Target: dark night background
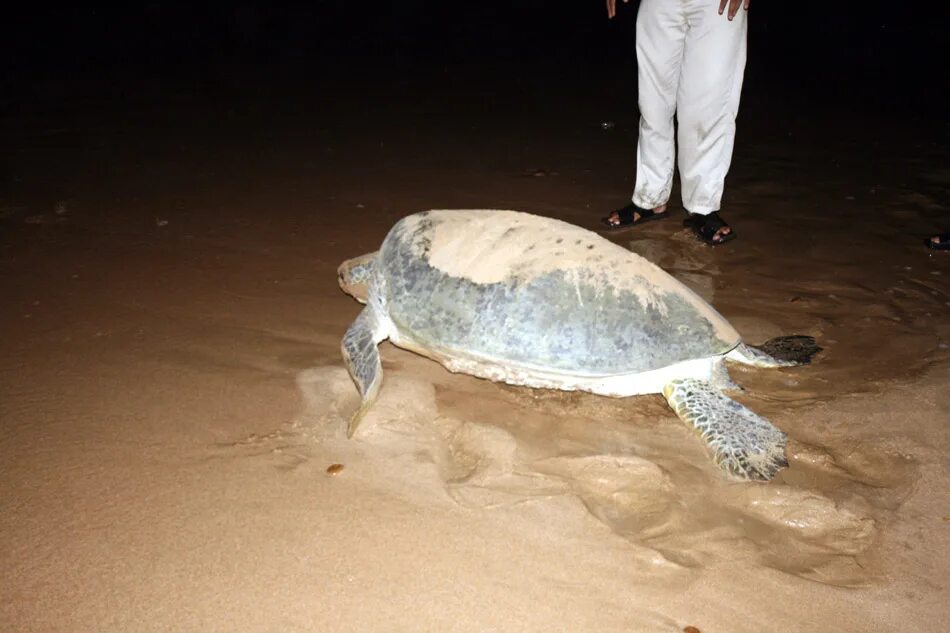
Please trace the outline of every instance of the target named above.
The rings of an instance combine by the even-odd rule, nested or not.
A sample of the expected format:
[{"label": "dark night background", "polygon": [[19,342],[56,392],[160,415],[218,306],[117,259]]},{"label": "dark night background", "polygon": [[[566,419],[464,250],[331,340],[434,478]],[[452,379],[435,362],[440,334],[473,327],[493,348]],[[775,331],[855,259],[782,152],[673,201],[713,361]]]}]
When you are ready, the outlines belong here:
[{"label": "dark night background", "polygon": [[[393,134],[426,137],[437,152],[476,154],[475,145],[495,138],[497,145],[480,152],[488,164],[522,135],[565,140],[581,126],[597,127],[601,121],[617,121],[616,146],[632,157],[615,172],[630,178],[636,133],[635,1],[619,7],[619,17],[608,22],[603,1],[486,3],[451,3],[416,0],[388,4],[334,1],[296,5],[136,2],[117,8],[64,8],[39,3],[8,9],[0,27],[0,129],[8,147],[0,163],[0,182],[5,197],[19,203],[39,192],[52,198],[71,196],[94,160],[122,180],[115,170],[143,156],[174,155],[171,138],[192,146],[232,143],[234,154],[266,150],[281,156],[293,145],[306,154],[331,138],[338,145],[388,141]],[[758,1],[751,7],[749,50],[734,168],[741,176],[744,142],[788,139],[832,160],[829,148],[839,141],[868,148],[853,171],[873,172],[875,144],[881,135],[906,140],[911,127],[915,141],[940,145],[946,136],[946,112],[933,71],[946,65],[936,17],[911,4],[886,2],[798,4]],[[593,186],[627,189],[612,173]],[[607,154],[584,140],[591,161]],[[391,155],[375,163],[398,167],[400,158]],[[889,121],[900,122],[904,130],[880,130]],[[457,137],[455,145],[435,138],[443,133]]]},{"label": "dark night background", "polygon": [[[335,1],[294,5],[200,3],[190,6],[158,2],[134,2],[119,8],[59,8],[49,4],[34,4],[6,10],[1,28],[4,107],[16,100],[16,93],[40,82],[65,79],[104,80],[132,85],[139,79],[189,81],[199,89],[213,90],[222,77],[240,68],[247,78],[295,77],[302,89],[318,90],[321,79],[358,70],[388,76],[474,65],[501,67],[497,72],[524,65],[557,81],[560,72],[580,69],[600,75],[633,78],[633,36],[636,2],[620,6],[618,19],[607,22],[603,2],[596,0],[555,3],[534,0],[509,3],[408,1],[396,3],[366,3]],[[946,61],[938,30],[940,20],[914,3],[783,3],[760,0],[752,4],[747,94],[770,93],[870,107],[937,108],[927,96],[940,87],[925,83]]]}]

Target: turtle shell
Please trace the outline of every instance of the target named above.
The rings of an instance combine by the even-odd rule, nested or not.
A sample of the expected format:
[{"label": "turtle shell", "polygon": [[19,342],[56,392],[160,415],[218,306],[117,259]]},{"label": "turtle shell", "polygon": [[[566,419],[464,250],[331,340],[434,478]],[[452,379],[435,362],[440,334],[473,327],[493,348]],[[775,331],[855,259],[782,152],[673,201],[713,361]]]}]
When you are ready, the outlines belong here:
[{"label": "turtle shell", "polygon": [[591,232],[557,220],[513,211],[491,210],[433,210],[402,218],[391,230],[380,248],[369,296],[394,324],[394,340],[411,341],[414,348],[436,352],[439,356],[479,359],[502,365],[582,376],[607,376],[656,370],[682,361],[724,354],[741,342],[737,331],[701,297],[651,262]]}]

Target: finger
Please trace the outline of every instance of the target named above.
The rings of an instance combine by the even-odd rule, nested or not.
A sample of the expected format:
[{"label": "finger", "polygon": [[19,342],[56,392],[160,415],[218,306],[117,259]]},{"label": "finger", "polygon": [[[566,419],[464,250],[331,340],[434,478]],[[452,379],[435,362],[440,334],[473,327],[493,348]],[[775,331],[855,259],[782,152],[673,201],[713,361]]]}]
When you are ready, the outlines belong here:
[{"label": "finger", "polygon": [[720,2],[718,12],[721,16],[722,15],[726,6],[728,0],[720,0]]},{"label": "finger", "polygon": [[615,12],[615,0],[606,0],[606,6],[608,15],[608,19],[614,18]]},{"label": "finger", "polygon": [[749,10],[751,0],[745,0],[743,6],[744,10]]},{"label": "finger", "polygon": [[741,0],[730,0],[729,6],[728,19],[733,20],[738,10]]}]

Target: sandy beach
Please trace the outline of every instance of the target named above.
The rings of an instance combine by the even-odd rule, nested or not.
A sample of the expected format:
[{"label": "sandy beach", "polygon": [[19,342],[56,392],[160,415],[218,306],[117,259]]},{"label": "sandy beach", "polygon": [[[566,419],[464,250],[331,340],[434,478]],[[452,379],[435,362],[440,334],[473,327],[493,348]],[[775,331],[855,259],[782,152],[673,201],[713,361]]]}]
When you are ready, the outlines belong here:
[{"label": "sandy beach", "polygon": [[386,376],[379,399],[352,440],[343,431],[359,399],[340,358],[340,338],[361,307],[336,286],[340,262],[374,250],[398,218],[429,208],[513,208],[592,228],[632,190],[637,114],[620,83],[582,74],[557,82],[479,78],[472,93],[446,92],[455,74],[435,72],[417,77],[314,83],[222,77],[214,94],[180,84],[47,83],[8,105],[0,122],[6,165],[0,197],[0,555],[0,631],[339,631],[633,631],[910,633],[944,629],[950,568],[950,256],[923,248],[922,238],[949,225],[946,127],[782,102],[753,94],[745,104],[723,209],[740,238],[713,250],[685,233],[676,190],[670,219],[608,238],[660,265],[711,303],[753,344],[784,333],[813,335],[824,350],[811,366],[770,371],[731,367],[742,401],[789,434],[789,467],[767,485],[727,480],[659,395],[624,399],[504,386],[457,373],[386,343],[381,348]]}]

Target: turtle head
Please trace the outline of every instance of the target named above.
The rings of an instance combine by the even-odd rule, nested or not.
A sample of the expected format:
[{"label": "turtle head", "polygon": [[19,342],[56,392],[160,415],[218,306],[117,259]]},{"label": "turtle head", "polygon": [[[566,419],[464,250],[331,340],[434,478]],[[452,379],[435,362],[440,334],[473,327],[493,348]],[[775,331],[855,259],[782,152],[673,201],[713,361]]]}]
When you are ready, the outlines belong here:
[{"label": "turtle head", "polygon": [[362,303],[366,303],[369,285],[374,269],[374,264],[377,253],[373,252],[365,255],[344,261],[338,268],[338,282],[342,290]]}]

